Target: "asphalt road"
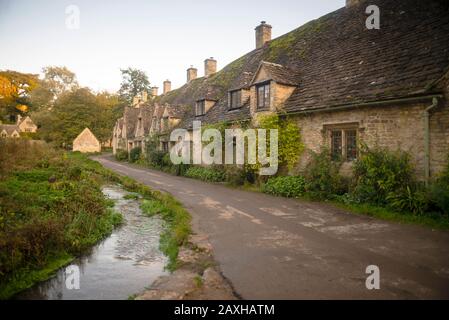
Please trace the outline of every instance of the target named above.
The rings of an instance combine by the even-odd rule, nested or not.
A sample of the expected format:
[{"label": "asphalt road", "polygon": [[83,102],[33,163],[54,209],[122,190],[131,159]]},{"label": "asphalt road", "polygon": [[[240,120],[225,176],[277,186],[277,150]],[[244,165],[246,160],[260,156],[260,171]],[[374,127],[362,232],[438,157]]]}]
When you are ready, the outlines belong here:
[{"label": "asphalt road", "polygon": [[[275,197],[259,193],[243,191],[216,184],[207,183],[187,178],[174,176],[157,171],[117,162],[107,155],[94,158],[116,172],[133,178],[153,188],[170,193],[182,202],[193,217],[193,231],[208,235],[214,250],[215,259],[219,264],[223,274],[231,283],[237,293],[244,299],[448,299],[449,295],[449,233],[418,226],[404,225],[352,214],[325,204]],[[368,265],[377,265],[380,271],[380,289],[367,290],[365,283],[367,278],[366,269]]]}]

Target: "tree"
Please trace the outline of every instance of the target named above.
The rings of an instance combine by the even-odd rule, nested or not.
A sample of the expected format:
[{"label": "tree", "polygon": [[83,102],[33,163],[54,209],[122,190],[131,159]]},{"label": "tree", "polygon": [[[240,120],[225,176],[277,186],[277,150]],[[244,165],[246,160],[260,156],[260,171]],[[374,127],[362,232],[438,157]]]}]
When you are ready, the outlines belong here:
[{"label": "tree", "polygon": [[143,91],[149,91],[150,87],[150,83],[147,76],[145,72],[137,69],[129,68],[127,69],[121,69],[122,79],[121,86],[119,90],[119,94],[121,99],[127,103],[130,104],[135,96]]},{"label": "tree", "polygon": [[38,79],[36,86],[30,95],[30,100],[33,110],[36,111],[44,108],[47,109],[51,109],[57,98],[64,93],[78,88],[79,86],[76,80],[76,75],[65,67],[49,66],[42,69],[43,75],[43,79]]},{"label": "tree", "polygon": [[5,119],[7,116],[14,117],[18,114],[28,111],[30,104],[29,97],[30,99],[30,92],[37,86],[38,80],[38,75],[22,73],[9,70],[4,71],[0,71],[0,117]]},{"label": "tree", "polygon": [[91,130],[102,143],[110,140],[112,135],[112,130],[116,119],[120,117],[123,105],[121,104],[118,96],[104,92],[97,94],[92,93],[89,88],[79,88],[63,93],[55,102],[52,109],[42,109],[32,114],[32,116],[36,123],[40,126],[39,135],[48,142],[52,142],[60,146],[72,144],[74,138],[86,127],[90,128]]},{"label": "tree", "polygon": [[76,74],[69,70],[65,66],[61,67],[55,66],[47,66],[49,67],[44,67],[42,71],[44,75],[43,83],[43,87],[47,88],[53,95],[55,99],[65,92],[74,89],[78,88],[78,84],[76,78]]}]

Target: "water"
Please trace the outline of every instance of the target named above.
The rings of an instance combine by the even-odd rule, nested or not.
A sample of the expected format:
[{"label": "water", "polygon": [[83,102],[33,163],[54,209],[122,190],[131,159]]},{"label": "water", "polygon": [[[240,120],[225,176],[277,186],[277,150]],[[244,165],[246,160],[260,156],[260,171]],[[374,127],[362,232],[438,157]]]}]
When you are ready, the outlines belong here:
[{"label": "water", "polygon": [[115,201],[114,209],[122,213],[125,221],[124,225],[114,231],[107,239],[95,246],[89,254],[72,262],[72,265],[78,265],[80,272],[80,290],[74,289],[70,290],[66,288],[66,275],[65,268],[60,269],[54,277],[35,286],[19,294],[17,299],[126,299],[130,296],[141,291],[151,284],[160,276],[165,274],[164,267],[167,261],[166,257],[159,250],[159,237],[163,227],[163,221],[158,217],[147,217],[142,214],[138,200],[124,198],[127,192],[117,186],[108,186],[103,189],[104,194]]}]

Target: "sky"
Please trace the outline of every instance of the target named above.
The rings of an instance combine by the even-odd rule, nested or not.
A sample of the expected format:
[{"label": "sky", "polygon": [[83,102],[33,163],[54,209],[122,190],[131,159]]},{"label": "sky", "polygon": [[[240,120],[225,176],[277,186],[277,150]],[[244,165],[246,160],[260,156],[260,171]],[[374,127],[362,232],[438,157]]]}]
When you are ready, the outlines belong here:
[{"label": "sky", "polygon": [[263,20],[272,25],[272,38],[276,38],[310,21],[344,6],[346,0],[256,0],[208,0],[169,0],[95,0],[0,0],[0,70],[8,69],[29,73],[40,73],[43,67],[52,65],[65,66],[76,74],[80,85],[89,87],[96,91],[115,91],[119,89],[121,80],[120,70],[129,67],[137,68],[146,72],[152,85],[162,89],[162,81],[171,79],[173,89],[182,86],[186,81],[186,69],[192,65],[198,69],[198,76],[204,75],[204,60],[210,56],[217,60],[219,69],[255,48],[255,27]]}]

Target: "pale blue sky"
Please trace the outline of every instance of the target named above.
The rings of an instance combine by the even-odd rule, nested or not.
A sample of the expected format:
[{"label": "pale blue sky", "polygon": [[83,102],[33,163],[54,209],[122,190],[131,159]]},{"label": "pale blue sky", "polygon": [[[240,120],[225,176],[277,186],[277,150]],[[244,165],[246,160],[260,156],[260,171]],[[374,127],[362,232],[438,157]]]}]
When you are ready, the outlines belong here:
[{"label": "pale blue sky", "polygon": [[[173,88],[183,85],[186,79],[186,69],[191,65],[198,67],[198,75],[203,76],[203,60],[212,56],[217,59],[219,69],[255,47],[254,28],[263,19],[272,25],[273,39],[307,22],[344,6],[345,0],[290,0],[286,1],[260,0],[232,0],[210,1],[200,0],[171,1],[153,0],[92,0],[0,0],[0,69],[12,69],[22,72],[39,73],[45,65],[64,65],[76,73],[80,84],[98,90],[118,90],[120,83],[120,68],[132,67],[144,70],[148,75],[152,84],[162,89],[162,82],[167,78],[171,80]],[[80,30],[66,29],[66,9],[67,5],[77,5],[80,10]]]}]

